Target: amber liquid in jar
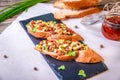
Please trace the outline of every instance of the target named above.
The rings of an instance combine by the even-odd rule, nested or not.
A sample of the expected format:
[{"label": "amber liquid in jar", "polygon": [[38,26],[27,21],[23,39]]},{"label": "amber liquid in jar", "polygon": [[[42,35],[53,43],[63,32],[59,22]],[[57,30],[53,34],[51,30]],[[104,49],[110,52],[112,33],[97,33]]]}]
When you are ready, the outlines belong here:
[{"label": "amber liquid in jar", "polygon": [[104,23],[103,21],[102,28],[102,34],[107,38],[113,40],[120,41],[120,14],[110,14],[106,16],[105,15]]}]

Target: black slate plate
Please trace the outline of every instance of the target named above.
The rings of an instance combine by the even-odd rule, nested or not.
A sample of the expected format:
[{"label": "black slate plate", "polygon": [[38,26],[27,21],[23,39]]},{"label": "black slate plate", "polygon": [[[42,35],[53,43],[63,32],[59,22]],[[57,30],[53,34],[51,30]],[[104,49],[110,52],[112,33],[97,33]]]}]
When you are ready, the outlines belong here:
[{"label": "black slate plate", "polygon": [[[102,72],[107,70],[107,69],[106,65],[102,62],[94,64],[84,64],[73,61],[65,61],[67,62],[57,60],[43,54],[42,54],[45,59],[51,68],[55,73],[59,79],[60,80],[84,80],[88,78],[98,74]],[[39,39],[35,38],[29,34],[28,33],[26,29],[26,26],[25,26],[29,21],[33,20],[37,20],[42,19],[40,20],[48,21],[52,20],[55,21],[60,22],[62,21],[55,20],[53,15],[52,13],[48,13],[48,14],[41,15],[36,17],[31,18],[26,20],[20,21],[20,23],[25,31],[26,31],[29,36],[35,45],[40,41],[44,39]],[[85,72],[87,76],[87,77],[78,76],[78,73],[80,69],[83,69]],[[66,69],[63,71],[61,71],[57,69],[60,65],[65,65]]]}]

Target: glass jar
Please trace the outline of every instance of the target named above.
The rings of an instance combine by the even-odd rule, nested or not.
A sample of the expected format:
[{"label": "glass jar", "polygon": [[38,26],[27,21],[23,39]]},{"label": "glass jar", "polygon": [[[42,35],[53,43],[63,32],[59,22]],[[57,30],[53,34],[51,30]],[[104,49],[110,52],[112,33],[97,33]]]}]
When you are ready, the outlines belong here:
[{"label": "glass jar", "polygon": [[104,21],[102,24],[102,26],[101,30],[103,35],[107,38],[111,40],[113,40],[120,41],[120,14],[116,13],[108,13],[106,16],[105,14]]}]

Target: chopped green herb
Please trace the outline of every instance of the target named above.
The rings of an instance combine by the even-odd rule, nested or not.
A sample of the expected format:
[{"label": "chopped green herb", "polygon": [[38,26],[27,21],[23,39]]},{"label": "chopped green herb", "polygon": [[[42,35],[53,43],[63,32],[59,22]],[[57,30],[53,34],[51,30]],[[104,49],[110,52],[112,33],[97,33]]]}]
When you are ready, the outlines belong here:
[{"label": "chopped green herb", "polygon": [[65,67],[66,66],[62,65],[58,67],[58,70],[65,70]]},{"label": "chopped green herb", "polygon": [[61,45],[60,44],[59,49],[63,50],[61,49],[63,49],[65,48]]},{"label": "chopped green herb", "polygon": [[48,51],[48,50],[47,46],[43,46],[43,49],[47,51]]},{"label": "chopped green herb", "polygon": [[56,22],[56,21],[52,21],[52,22],[55,26]]},{"label": "chopped green herb", "polygon": [[33,29],[32,27],[32,32],[36,32],[36,28],[37,29],[35,26]]},{"label": "chopped green herb", "polygon": [[76,56],[76,53],[73,51],[68,51],[67,55],[68,54],[70,56]]},{"label": "chopped green herb", "polygon": [[80,71],[79,69],[78,75],[83,76],[81,77],[86,77],[86,74],[84,70],[82,68]]}]

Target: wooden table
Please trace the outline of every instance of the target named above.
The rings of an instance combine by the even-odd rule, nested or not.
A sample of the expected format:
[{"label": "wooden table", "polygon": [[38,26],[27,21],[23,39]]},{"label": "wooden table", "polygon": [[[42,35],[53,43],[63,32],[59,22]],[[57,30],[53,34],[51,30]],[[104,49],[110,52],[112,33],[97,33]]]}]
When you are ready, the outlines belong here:
[{"label": "wooden table", "polygon": [[[0,23],[0,33],[8,26],[14,21],[19,14],[11,18],[4,21],[5,22]],[[0,0],[0,11],[3,7],[4,9],[6,6],[10,6],[9,5],[14,3],[18,1],[22,1],[20,0]]]}]

